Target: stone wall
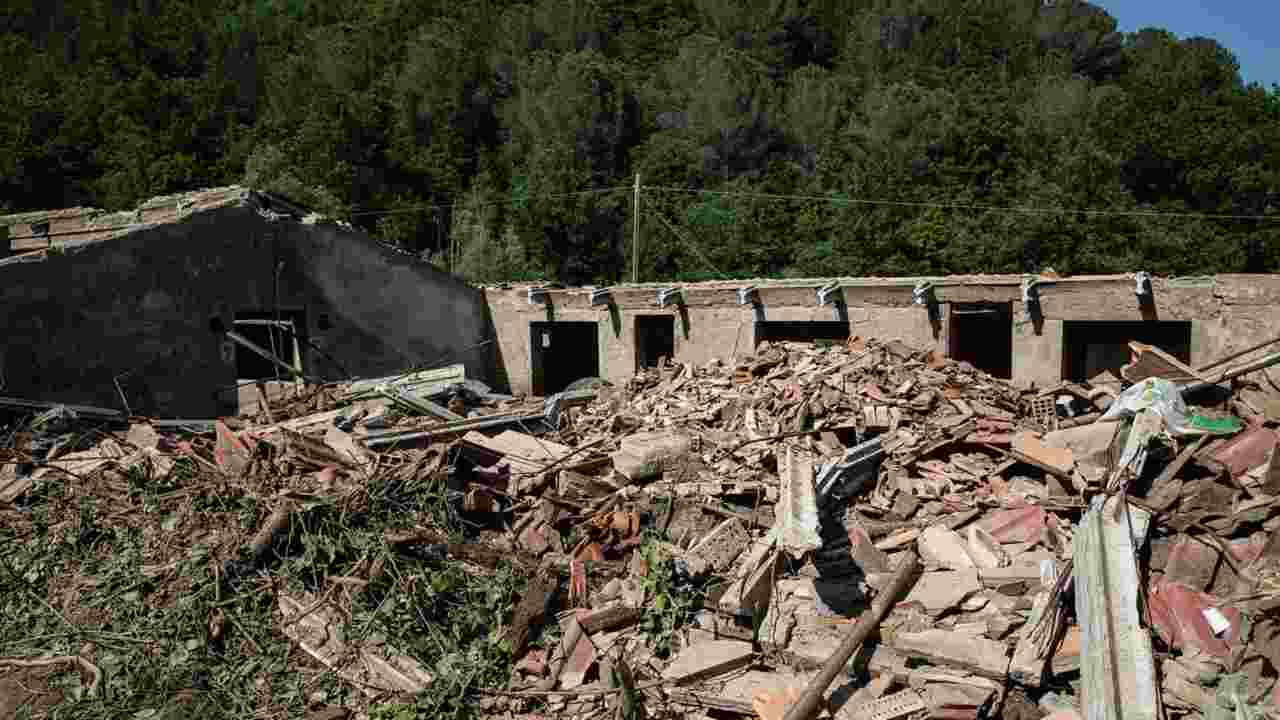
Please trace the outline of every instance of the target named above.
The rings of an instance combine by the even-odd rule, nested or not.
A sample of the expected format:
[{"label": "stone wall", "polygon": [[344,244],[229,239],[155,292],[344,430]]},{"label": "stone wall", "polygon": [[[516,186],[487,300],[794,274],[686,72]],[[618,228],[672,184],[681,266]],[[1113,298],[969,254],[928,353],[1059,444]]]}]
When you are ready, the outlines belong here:
[{"label": "stone wall", "polygon": [[[1013,380],[1044,387],[1062,381],[1065,323],[1076,321],[1188,321],[1191,325],[1190,363],[1200,365],[1280,333],[1280,276],[1221,275],[1216,277],[1153,279],[1151,302],[1141,304],[1130,276],[1079,277],[1046,281],[1038,287],[1039,313],[1027,320],[1019,276],[984,276],[935,279],[936,322],[912,300],[917,278],[840,280],[845,316],[850,334],[887,340],[898,338],[916,347],[948,351],[951,307],[957,303],[1010,303],[1013,312],[1012,363]],[[528,303],[528,286],[485,290],[510,388],[530,393],[532,353],[528,323],[536,321],[597,321],[601,378],[621,382],[636,372],[635,317],[645,315],[671,315],[676,325],[675,361],[701,364],[716,359],[728,362],[753,350],[757,309],[739,304],[736,289],[744,283],[701,283],[683,286],[683,305],[661,308],[656,305],[659,286],[626,286],[611,288],[612,305],[591,307],[589,288],[548,290],[549,302]],[[817,290],[828,280],[760,281],[754,285],[764,319],[768,321],[832,321],[839,317],[834,307],[817,305]]]}]

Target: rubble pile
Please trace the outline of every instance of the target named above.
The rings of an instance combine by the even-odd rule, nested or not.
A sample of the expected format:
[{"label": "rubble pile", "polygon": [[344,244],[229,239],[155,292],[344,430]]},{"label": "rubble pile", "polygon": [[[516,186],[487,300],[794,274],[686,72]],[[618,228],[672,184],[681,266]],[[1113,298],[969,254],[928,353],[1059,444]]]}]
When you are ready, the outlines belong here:
[{"label": "rubble pile", "polygon": [[[430,695],[449,681],[476,714],[509,717],[738,717],[885,720],[896,718],[1259,718],[1280,712],[1280,452],[1275,398],[1222,369],[1209,376],[1139,342],[1123,372],[1051,388],[1021,387],[903,342],[853,339],[843,345],[765,344],[731,364],[661,364],[618,386],[596,381],[549,398],[513,398],[464,377],[460,366],[308,390],[273,402],[263,395],[256,413],[197,425],[85,416],[62,406],[20,416],[0,459],[0,516],[31,540],[75,525],[71,510],[48,511],[43,531],[29,517],[54,478],[74,496],[92,495],[119,522],[147,530],[159,519],[138,506],[139,485],[164,484],[152,504],[197,497],[251,497],[262,507],[249,528],[224,518],[200,538],[223,593],[234,593],[296,559],[292,537],[315,531],[317,513],[368,516],[394,505],[379,545],[335,570],[274,591],[275,632],[364,696],[348,704],[361,713],[381,701]],[[453,562],[475,578],[514,572],[521,582],[492,632],[508,663],[498,682],[459,681],[448,665],[410,637],[366,639],[352,613],[381,605],[407,585],[387,580],[394,564],[430,568]],[[161,578],[185,562],[196,539],[184,547],[149,547],[142,572]]]}]

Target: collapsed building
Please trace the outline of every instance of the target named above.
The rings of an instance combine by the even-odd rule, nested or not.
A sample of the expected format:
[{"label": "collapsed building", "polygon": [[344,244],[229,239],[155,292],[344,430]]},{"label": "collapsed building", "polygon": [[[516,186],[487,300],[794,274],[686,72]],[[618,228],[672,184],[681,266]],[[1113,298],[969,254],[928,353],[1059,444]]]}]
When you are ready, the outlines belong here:
[{"label": "collapsed building", "polygon": [[1091,378],[1104,371],[1116,372],[1128,361],[1130,340],[1155,344],[1192,367],[1244,348],[1253,341],[1280,335],[1280,276],[1232,275],[1164,279],[1136,272],[1130,275],[1072,277],[995,275],[934,278],[853,278],[622,286],[610,288],[563,288],[532,286],[484,289],[511,390],[536,394],[554,393],[579,377],[598,376],[613,381],[623,380],[667,357],[674,362],[701,365],[715,358],[727,361],[765,341],[844,341],[852,337],[898,338],[914,346],[936,350],[998,377],[1041,387]]},{"label": "collapsed building", "polygon": [[[462,706],[477,717],[758,717],[768,720],[988,719],[1272,718],[1280,696],[1280,402],[1272,376],[1277,278],[1011,277],[790,281],[574,289],[538,286],[475,289],[344,227],[308,216],[269,195],[235,188],[154,202],[123,221],[77,212],[7,219],[16,256],[1,261],[9,334],[0,409],[20,409],[0,431],[0,531],[31,601],[0,623],[0,691],[62,703],[59,684],[31,667],[83,672],[83,698],[145,698],[146,704],[226,703],[209,687],[245,687],[264,716],[283,716],[302,699],[241,671],[263,656],[281,657],[277,678],[348,685],[350,692],[308,692],[309,717],[358,717],[390,699]],[[207,421],[140,417],[153,412],[223,413],[240,414]],[[74,631],[49,634],[27,621],[44,611]],[[79,631],[132,640],[122,650],[85,643]],[[459,657],[488,664],[459,683]],[[195,666],[217,674],[182,691]],[[478,378],[536,397],[502,395]],[[320,383],[330,375],[395,375]],[[197,651],[223,659],[189,666]],[[89,551],[121,563],[83,562]],[[145,593],[149,612],[130,614]]]},{"label": "collapsed building", "polygon": [[238,413],[245,388],[259,380],[328,379],[383,375],[420,365],[460,362],[474,378],[492,375],[491,329],[482,293],[420,259],[379,244],[352,227],[313,216],[272,195],[238,186],[152,199],[131,212],[110,214],[88,208],[0,217],[8,236],[0,263],[0,325],[7,340],[0,349],[0,395],[109,408],[139,415],[205,418]]},{"label": "collapsed building", "polygon": [[264,380],[334,380],[381,376],[416,368],[463,362],[468,376],[518,394],[549,396],[584,378],[598,377],[617,383],[666,358],[672,362],[700,364],[749,352],[763,341],[844,341],[851,337],[893,338],[961,360],[996,377],[1042,388],[1120,370],[1134,340],[1157,345],[1192,368],[1280,333],[1280,276],[1240,275],[1158,278],[1145,273],[1079,277],[994,275],[929,278],[834,278],[568,288],[546,284],[474,288],[414,256],[378,243],[352,227],[312,215],[269,193],[231,187],[152,199],[133,212],[110,214],[84,208],[1,217],[9,238],[0,249],[0,324],[9,340],[0,355],[1,395],[100,406],[141,414],[198,417],[232,414],[257,397],[244,388]]}]

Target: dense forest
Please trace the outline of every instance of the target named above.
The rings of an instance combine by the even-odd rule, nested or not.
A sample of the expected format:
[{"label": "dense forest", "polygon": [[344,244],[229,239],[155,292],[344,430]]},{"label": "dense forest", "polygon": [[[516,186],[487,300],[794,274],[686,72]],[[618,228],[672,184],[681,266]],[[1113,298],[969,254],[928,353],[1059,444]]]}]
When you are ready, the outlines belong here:
[{"label": "dense forest", "polygon": [[631,279],[635,176],[641,176],[639,280],[756,276],[884,275],[1055,270],[1061,273],[1152,271],[1160,273],[1280,272],[1280,89],[1244,85],[1232,53],[1209,38],[1180,39],[1160,29],[1118,34],[1116,19],[1094,5],[1067,0],[470,0],[7,0],[0,45],[7,77],[0,112],[0,212],[85,205],[119,210],[154,195],[235,183],[268,189],[320,212],[346,220],[479,282],[543,277],[573,284]]}]

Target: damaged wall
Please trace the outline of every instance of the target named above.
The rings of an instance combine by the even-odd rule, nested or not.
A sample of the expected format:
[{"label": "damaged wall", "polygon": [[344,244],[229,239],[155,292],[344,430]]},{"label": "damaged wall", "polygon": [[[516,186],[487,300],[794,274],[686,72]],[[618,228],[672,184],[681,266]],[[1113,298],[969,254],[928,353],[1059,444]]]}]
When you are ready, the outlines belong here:
[{"label": "damaged wall", "polygon": [[[817,304],[817,291],[827,280],[754,281],[759,308],[739,304],[737,290],[745,284],[720,282],[683,285],[683,305],[658,308],[658,285],[612,287],[610,305],[590,306],[590,288],[548,289],[548,302],[529,303],[527,286],[484,290],[493,316],[506,373],[512,390],[531,393],[536,388],[530,370],[535,349],[530,336],[530,322],[596,321],[599,352],[599,376],[614,382],[624,381],[636,372],[636,316],[671,315],[676,325],[675,361],[702,364],[718,358],[726,362],[752,351],[758,311],[766,321],[845,321],[851,334],[885,340],[899,338],[913,346],[949,352],[952,304],[1010,303],[1012,308],[1012,379],[1045,387],[1060,383],[1064,369],[1064,322],[1190,322],[1190,365],[1201,365],[1270,337],[1280,336],[1280,275],[1224,275],[1202,278],[1153,278],[1150,299],[1140,302],[1132,275],[1045,279],[1037,289],[1040,310],[1028,321],[1019,276],[980,276],[934,279],[935,315],[913,302],[913,289],[921,278],[841,279],[842,310]],[[959,341],[985,342],[988,338],[955,338]]]},{"label": "damaged wall", "polygon": [[0,261],[0,323],[7,340],[0,352],[0,395],[123,409],[117,379],[133,413],[170,417],[209,417],[237,412],[235,345],[211,329],[215,316],[229,329],[238,312],[300,310],[305,314],[307,336],[336,361],[304,347],[304,372],[326,379],[342,379],[338,365],[358,377],[391,374],[418,363],[466,362],[469,376],[490,377],[493,353],[488,347],[472,348],[491,336],[480,292],[410,256],[400,255],[339,224],[305,224],[286,216],[268,220],[246,192],[246,200],[131,232],[116,238]]},{"label": "damaged wall", "polygon": [[[660,308],[657,302],[658,285],[613,288],[611,305],[591,307],[589,289],[551,290],[549,303],[529,305],[527,287],[484,290],[494,321],[507,380],[514,392],[533,392],[531,369],[535,349],[529,330],[530,322],[596,322],[599,353],[599,376],[616,383],[624,381],[637,371],[636,318],[640,316],[665,315],[673,317],[675,326],[674,361],[704,364],[716,358],[727,361],[737,354],[751,353],[756,335],[754,308],[738,304],[736,286],[716,282],[686,286],[683,305]],[[945,338],[932,327],[926,314],[912,303],[912,284],[884,283],[861,288],[844,288],[844,310],[851,334],[879,338],[899,337],[918,347],[940,347]],[[838,319],[836,307],[817,307],[814,287],[780,285],[759,287],[758,293],[766,322],[830,322]]]}]

